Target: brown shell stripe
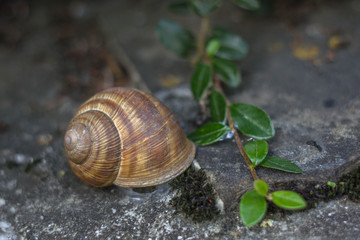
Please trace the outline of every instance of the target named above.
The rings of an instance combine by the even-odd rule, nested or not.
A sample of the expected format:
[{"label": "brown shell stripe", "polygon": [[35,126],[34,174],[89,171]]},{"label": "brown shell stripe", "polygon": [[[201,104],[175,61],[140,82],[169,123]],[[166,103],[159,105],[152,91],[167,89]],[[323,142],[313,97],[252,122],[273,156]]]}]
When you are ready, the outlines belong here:
[{"label": "brown shell stripe", "polygon": [[192,162],[195,156],[195,146],[192,142],[188,140],[186,136],[182,130],[180,124],[176,118],[176,116],[165,106],[157,99],[148,93],[147,95],[151,100],[151,101],[159,106],[158,109],[160,113],[166,121],[165,125],[167,129],[167,143],[170,149],[170,157],[171,155],[170,164],[172,167],[168,172],[166,178],[172,178],[176,176],[188,168]]},{"label": "brown shell stripe", "polygon": [[118,147],[121,143],[115,127],[108,117],[103,113],[96,111],[90,111],[81,114],[74,118],[72,122],[78,122],[83,123],[88,126],[89,130],[91,131],[92,141],[92,148],[91,153],[86,161],[81,164],[75,164],[70,161],[70,164],[73,170],[78,177],[87,183],[94,186],[106,186],[112,184],[118,173],[120,158],[120,150]]},{"label": "brown shell stripe", "polygon": [[[142,186],[159,184],[169,180],[188,167],[193,159],[195,150],[193,144],[188,141],[174,115],[162,104],[155,98],[148,94],[139,92],[141,96],[136,96],[137,99],[141,99],[146,109],[143,115],[140,109],[136,112],[135,116],[150,115],[151,123],[145,118],[139,118],[138,126],[146,127],[147,132],[152,134],[147,134],[148,138],[138,140],[136,144],[128,147],[128,152],[124,145],[124,159],[120,173],[115,183],[116,184],[122,181],[122,185],[126,181],[128,185],[144,185]],[[137,164],[136,173],[132,176],[122,177],[123,169],[125,165],[125,159],[131,159],[131,155],[136,155],[138,160]],[[183,159],[192,154],[192,159],[187,161]],[[182,151],[182,146],[187,146],[183,149],[186,151]],[[181,154],[173,154],[177,152]],[[130,106],[130,109],[135,108]],[[169,123],[175,123],[169,125]]]},{"label": "brown shell stripe", "polygon": [[128,97],[126,102],[122,106],[128,115],[126,118],[131,121],[122,124],[121,129],[124,133],[130,134],[122,134],[124,140],[123,159],[118,177],[115,184],[126,186],[136,186],[155,185],[154,181],[158,182],[163,181],[163,174],[171,167],[170,162],[171,157],[167,141],[167,129],[165,128],[166,122],[161,115],[153,102],[142,93],[133,91]]},{"label": "brown shell stripe", "polygon": [[[179,174],[189,166],[194,158],[195,150],[194,144],[187,139],[175,117],[169,110],[154,97],[150,95],[136,90],[116,88],[107,90],[96,95],[81,106],[77,114],[89,113],[94,110],[102,113],[113,121],[113,129],[115,128],[119,142],[117,151],[108,146],[97,146],[93,151],[101,151],[116,152],[119,158],[118,164],[121,158],[120,169],[114,183],[120,186],[135,187],[156,185],[167,181]],[[94,158],[96,156],[106,162],[114,156],[108,155],[102,153],[93,153]],[[93,185],[99,186],[98,181],[90,181],[83,180]],[[105,135],[111,134],[107,130]],[[94,119],[89,122],[96,122]],[[96,165],[95,169],[100,168]],[[105,140],[106,145],[108,140]]]}]

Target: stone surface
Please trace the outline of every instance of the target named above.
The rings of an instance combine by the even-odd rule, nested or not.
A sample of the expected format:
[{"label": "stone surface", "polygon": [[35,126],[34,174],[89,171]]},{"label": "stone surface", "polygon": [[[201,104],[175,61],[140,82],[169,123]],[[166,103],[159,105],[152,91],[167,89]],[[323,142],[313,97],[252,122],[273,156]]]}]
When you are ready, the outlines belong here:
[{"label": "stone surface", "polygon": [[[357,5],[353,0],[340,5],[325,5],[316,11],[305,15],[307,20],[302,22],[296,28],[288,26],[286,20],[267,19],[241,15],[240,11],[228,3],[216,13],[212,22],[244,37],[250,44],[250,54],[239,65],[243,72],[243,83],[238,89],[226,90],[231,101],[249,103],[260,107],[268,113],[274,122],[276,136],[269,141],[270,154],[291,160],[303,169],[304,173],[300,175],[288,174],[271,170],[258,168],[259,177],[273,184],[279,184],[293,180],[300,190],[317,182],[336,181],[342,174],[360,165],[360,69],[355,66],[360,61],[359,48],[360,30],[353,27],[355,22],[360,23],[359,11]],[[161,45],[154,34],[159,16],[177,20],[191,29],[196,29],[198,22],[196,18],[182,18],[169,14],[162,4],[152,4],[143,9],[130,2],[121,4],[111,3],[100,10],[99,18],[105,33],[116,35],[119,43],[124,46],[134,46],[127,52],[138,67],[150,89],[155,92],[162,88],[160,80],[172,74],[186,82],[190,79],[192,70]],[[200,164],[212,178],[218,192],[227,209],[237,207],[237,201],[244,192],[252,188],[251,177],[233,139],[198,149],[197,158]],[[170,108],[180,116],[187,116],[186,122],[190,123],[194,120],[193,102],[189,99],[184,105],[184,100],[171,103]],[[346,42],[347,48],[333,49],[329,47],[329,42],[332,37],[337,37]],[[191,108],[188,114],[184,114],[186,105]],[[314,47],[316,51],[314,57],[309,53]],[[190,131],[197,126],[189,126]]]},{"label": "stone surface", "polygon": [[[314,209],[283,215],[279,213],[268,214],[262,225],[248,229],[241,224],[236,207],[241,194],[251,187],[251,178],[233,142],[229,140],[204,148],[198,148],[197,159],[212,181],[225,205],[225,212],[213,221],[196,224],[182,215],[175,215],[169,201],[173,195],[166,184],[153,193],[142,195],[118,187],[94,188],[86,185],[74,176],[65,159],[63,148],[63,135],[68,122],[81,102],[70,99],[63,101],[57,108],[45,110],[44,106],[58,98],[61,90],[61,59],[58,55],[50,26],[49,13],[44,5],[34,4],[28,24],[29,31],[19,48],[0,47],[0,120],[9,126],[0,131],[0,239],[56,239],[61,238],[76,239],[246,239],[356,239],[359,235],[359,205],[344,198],[325,203],[321,202]],[[353,27],[360,22],[357,1],[347,1],[343,4],[322,6],[318,11],[306,14],[307,20],[294,29],[286,27],[283,21],[245,16],[235,8],[227,5],[217,13],[213,21],[231,29],[249,41],[252,51],[240,65],[244,73],[244,83],[238,90],[226,90],[232,101],[241,101],[260,106],[268,112],[273,119],[277,133],[275,138],[269,142],[272,154],[291,159],[305,171],[302,175],[285,174],[263,168],[258,171],[260,177],[277,186],[291,179],[300,191],[303,186],[330,180],[336,181],[341,174],[359,165],[360,107],[360,69],[355,67],[359,59],[359,47],[360,29]],[[100,26],[110,43],[109,48],[113,50],[122,46],[151,90],[175,112],[186,132],[193,131],[197,107],[186,84],[192,72],[187,63],[178,59],[162,47],[154,34],[156,22],[161,17],[175,17],[167,12],[164,2],[107,1],[101,4],[80,5],[86,14],[97,16]],[[324,59],[328,51],[327,42],[334,30],[351,41],[347,48],[334,50],[334,62],[328,64]],[[293,50],[305,44],[319,47],[320,54],[311,61],[298,59],[293,54]],[[183,85],[170,89],[163,88],[160,80],[172,74],[182,80]],[[182,20],[196,29],[196,18],[176,18]],[[52,135],[49,143],[37,140],[42,136]],[[311,145],[308,141],[315,141],[321,148]],[[231,16],[229,20],[222,18],[224,14]]]}]

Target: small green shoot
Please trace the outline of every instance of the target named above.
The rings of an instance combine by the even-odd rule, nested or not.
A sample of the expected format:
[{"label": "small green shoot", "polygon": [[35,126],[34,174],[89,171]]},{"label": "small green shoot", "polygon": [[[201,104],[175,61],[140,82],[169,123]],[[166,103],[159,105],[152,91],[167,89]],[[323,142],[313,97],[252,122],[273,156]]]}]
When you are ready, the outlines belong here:
[{"label": "small green shoot", "polygon": [[212,41],[211,39],[207,45],[206,50],[206,52],[208,57],[213,57],[219,49],[221,45],[219,40],[217,39],[212,39]]},{"label": "small green shoot", "polygon": [[330,187],[335,188],[336,187],[336,183],[329,181],[328,180],[327,185]]},{"label": "small green shoot", "polygon": [[[233,61],[243,59],[249,53],[249,47],[245,40],[240,36],[220,27],[211,28],[210,15],[221,6],[223,0],[179,0],[168,5],[170,10],[175,13],[197,15],[201,19],[199,31],[195,34],[176,22],[165,19],[160,20],[157,25],[157,35],[166,48],[183,58],[187,58],[194,67],[194,71],[191,78],[190,88],[194,98],[200,105],[203,113],[209,116],[210,123],[205,123],[187,137],[199,146],[205,146],[232,137],[235,141],[247,165],[254,180],[254,189],[244,194],[239,205],[240,216],[244,224],[249,227],[254,225],[262,220],[267,210],[267,201],[272,201],[281,208],[294,210],[305,208],[307,204],[300,195],[294,192],[286,191],[277,191],[269,193],[268,183],[259,179],[255,170],[260,166],[292,173],[302,173],[301,169],[295,164],[286,159],[271,156],[267,156],[269,144],[265,141],[275,136],[275,128],[269,116],[264,110],[247,103],[232,103],[224,93],[223,87],[236,88],[240,86],[242,80],[241,72]],[[176,199],[174,206],[185,211],[187,215],[201,217],[200,215],[208,213],[213,216],[209,209],[213,207],[213,200],[209,200],[210,208],[190,204],[183,196]],[[260,0],[233,0],[234,4],[246,10],[254,11],[260,9]],[[240,134],[254,138],[243,145]],[[336,184],[329,181],[328,185],[336,189]]]}]

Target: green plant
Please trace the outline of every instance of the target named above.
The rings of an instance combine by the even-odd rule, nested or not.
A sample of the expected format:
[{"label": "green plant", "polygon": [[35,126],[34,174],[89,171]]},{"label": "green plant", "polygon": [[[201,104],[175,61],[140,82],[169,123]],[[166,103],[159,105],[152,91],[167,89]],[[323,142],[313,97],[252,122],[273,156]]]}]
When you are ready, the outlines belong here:
[{"label": "green plant", "polygon": [[317,200],[322,199],[328,200],[345,195],[351,200],[356,202],[360,202],[360,167],[359,167],[344,175],[343,175],[337,183],[330,181],[328,181],[326,185],[324,185],[317,189],[312,189],[309,197]]},{"label": "green plant", "polygon": [[[274,202],[278,206],[291,210],[304,208],[306,203],[301,196],[296,193],[288,191],[280,191],[269,193],[267,184],[258,178],[255,168],[259,166],[271,168],[293,173],[302,173],[301,169],[296,165],[288,160],[268,155],[268,145],[266,141],[275,135],[274,127],[270,118],[261,108],[245,103],[232,103],[226,97],[222,88],[222,83],[231,88],[238,87],[241,83],[241,73],[232,61],[244,59],[248,52],[248,44],[239,36],[219,27],[211,28],[209,15],[221,6],[221,0],[182,0],[170,4],[169,8],[174,12],[182,14],[197,14],[201,19],[200,28],[196,37],[188,30],[174,21],[163,19],[158,22],[157,32],[161,42],[169,49],[181,57],[188,59],[195,68],[191,80],[191,89],[194,99],[198,101],[204,114],[209,108],[211,122],[202,126],[187,137],[200,146],[208,145],[222,140],[230,135],[235,138],[236,143],[247,165],[254,180],[255,189],[244,194],[239,206],[241,218],[246,226],[251,226],[259,222],[266,213],[267,205],[266,200]],[[255,10],[260,7],[259,0],[235,0],[234,3],[247,10]],[[248,141],[243,145],[239,132],[253,139]]]}]

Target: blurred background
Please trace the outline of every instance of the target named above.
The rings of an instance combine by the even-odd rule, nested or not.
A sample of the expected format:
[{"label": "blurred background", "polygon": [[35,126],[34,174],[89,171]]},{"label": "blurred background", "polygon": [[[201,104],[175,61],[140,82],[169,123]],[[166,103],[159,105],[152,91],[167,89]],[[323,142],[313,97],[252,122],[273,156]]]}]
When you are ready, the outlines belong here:
[{"label": "blurred background", "polygon": [[[37,52],[33,56],[33,61],[42,62],[48,57],[56,61],[57,69],[61,74],[60,80],[59,102],[64,95],[76,99],[85,99],[102,89],[113,86],[130,86],[129,73],[126,64],[119,62],[119,57],[108,47],[108,43],[115,39],[124,48],[126,53],[139,69],[150,76],[143,76],[150,89],[154,91],[162,87],[170,87],[188,81],[189,75],[185,73],[190,71],[183,62],[176,62],[177,68],[165,61],[159,62],[162,66],[162,75],[156,65],[147,62],[156,60],[156,54],[169,55],[160,45],[155,35],[156,23],[160,18],[170,17],[188,25],[192,30],[196,31],[199,20],[193,16],[178,17],[165,9],[169,1],[123,1],[119,3],[113,0],[99,1],[80,1],[76,0],[58,1],[50,1],[2,0],[0,4],[0,51],[4,51],[16,53],[30,51]],[[228,26],[237,33],[242,35],[251,44],[255,38],[258,31],[256,27],[268,21],[276,21],[281,23],[294,34],[290,44],[298,44],[305,37],[296,35],[297,29],[302,27],[309,19],[309,14],[322,8],[331,6],[338,1],[324,0],[264,0],[260,10],[250,12],[237,8],[229,1],[224,1],[223,6],[213,17],[213,25]],[[341,34],[341,38],[333,39],[333,48],[344,47],[349,44],[349,39],[342,30],[334,25],[334,29],[326,29],[328,37]],[[319,49],[315,48],[299,49],[296,57],[314,60],[317,56]],[[312,25],[306,30],[311,38],[315,38],[322,33],[318,26]],[[271,51],[278,51],[287,46],[278,42],[270,43],[268,47]],[[334,54],[330,52],[326,56],[330,62],[334,58]],[[358,1],[353,1],[353,7],[360,9]],[[52,44],[41,48],[42,41]],[[185,72],[182,77],[176,75]],[[261,18],[263,22],[256,22]],[[172,60],[179,61],[171,56]],[[1,81],[8,80],[2,77]],[[148,46],[154,46],[150,50]]]}]

